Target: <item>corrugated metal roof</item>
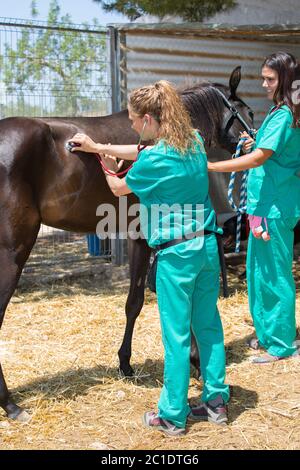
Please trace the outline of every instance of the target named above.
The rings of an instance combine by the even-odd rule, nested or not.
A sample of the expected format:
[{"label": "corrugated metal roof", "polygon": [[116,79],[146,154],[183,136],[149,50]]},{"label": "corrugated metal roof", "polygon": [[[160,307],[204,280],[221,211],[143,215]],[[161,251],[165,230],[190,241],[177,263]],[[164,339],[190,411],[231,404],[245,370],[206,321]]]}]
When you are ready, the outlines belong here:
[{"label": "corrugated metal roof", "polygon": [[243,25],[219,24],[204,24],[196,23],[182,23],[178,24],[170,23],[157,23],[147,24],[139,23],[117,24],[112,25],[120,31],[126,32],[131,34],[148,35],[166,35],[170,34],[174,36],[176,35],[190,37],[207,37],[214,36],[220,38],[233,38],[241,40],[257,39],[259,38],[265,41],[270,41],[274,42],[281,41],[287,42],[300,43],[300,24],[290,24],[272,25],[268,24],[252,25],[247,24]]}]

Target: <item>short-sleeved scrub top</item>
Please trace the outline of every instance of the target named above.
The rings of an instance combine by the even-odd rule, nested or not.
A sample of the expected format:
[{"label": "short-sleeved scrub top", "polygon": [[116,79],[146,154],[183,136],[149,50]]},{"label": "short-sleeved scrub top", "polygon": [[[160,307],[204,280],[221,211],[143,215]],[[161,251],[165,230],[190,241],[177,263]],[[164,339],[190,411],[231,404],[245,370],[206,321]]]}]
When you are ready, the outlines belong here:
[{"label": "short-sleeved scrub top", "polygon": [[257,134],[255,148],[274,150],[272,156],[262,165],[249,171],[248,186],[247,213],[263,217],[274,218],[300,217],[300,129],[291,127],[293,119],[291,111],[288,106],[284,105],[279,108],[272,107],[259,130]]},{"label": "short-sleeved scrub top", "polygon": [[209,184],[208,180],[207,159],[202,139],[199,134],[194,134],[198,137],[195,141],[194,149],[182,154],[161,140],[151,149],[145,149],[141,151],[138,158],[126,176],[126,184],[139,199],[140,203],[140,216],[142,232],[149,245],[154,248],[158,245],[173,239],[188,235],[197,231],[208,230],[223,233],[217,226],[215,214],[208,195]]}]

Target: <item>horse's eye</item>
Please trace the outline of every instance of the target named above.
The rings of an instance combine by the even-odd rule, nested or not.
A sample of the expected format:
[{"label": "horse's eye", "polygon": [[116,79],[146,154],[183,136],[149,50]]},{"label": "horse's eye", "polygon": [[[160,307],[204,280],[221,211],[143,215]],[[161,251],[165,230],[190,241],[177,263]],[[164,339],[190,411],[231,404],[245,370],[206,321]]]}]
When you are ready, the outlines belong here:
[{"label": "horse's eye", "polygon": [[252,121],[254,119],[254,115],[253,111],[249,110],[249,116]]}]

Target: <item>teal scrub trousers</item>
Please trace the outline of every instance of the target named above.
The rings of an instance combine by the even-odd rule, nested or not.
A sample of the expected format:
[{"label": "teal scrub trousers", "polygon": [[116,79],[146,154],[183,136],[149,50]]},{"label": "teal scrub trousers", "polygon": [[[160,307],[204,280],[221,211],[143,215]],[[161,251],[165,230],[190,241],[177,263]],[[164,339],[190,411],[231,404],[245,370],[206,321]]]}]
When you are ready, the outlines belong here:
[{"label": "teal scrub trousers", "polygon": [[203,382],[203,388],[202,401],[206,402],[215,398],[220,394],[226,403],[229,398],[229,386],[224,384],[225,376],[225,354],[223,330],[218,310],[216,305],[219,292],[219,259],[215,234],[211,234],[201,238],[196,238],[158,252],[158,262],[156,288],[165,355],[164,372],[164,382],[158,405],[160,417],[169,420],[178,427],[185,427],[187,417],[190,411],[188,403],[188,391],[190,376],[190,361],[191,327],[195,336],[200,353],[201,371]]},{"label": "teal scrub trousers", "polygon": [[295,217],[288,218],[267,219],[269,232],[271,239],[267,242],[255,238],[251,231],[249,236],[247,258],[247,276],[249,303],[250,310],[258,339],[262,346],[273,356],[286,357],[292,355],[296,350],[294,343],[296,336],[295,301],[296,299],[295,284],[292,272],[293,250],[294,234],[293,229],[299,219]]}]

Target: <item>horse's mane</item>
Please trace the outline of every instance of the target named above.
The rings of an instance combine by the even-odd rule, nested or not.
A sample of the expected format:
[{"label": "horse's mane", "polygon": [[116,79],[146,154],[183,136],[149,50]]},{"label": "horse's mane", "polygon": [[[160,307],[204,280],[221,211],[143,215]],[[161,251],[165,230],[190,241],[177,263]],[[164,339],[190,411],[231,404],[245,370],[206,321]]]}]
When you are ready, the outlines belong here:
[{"label": "horse's mane", "polygon": [[182,98],[183,102],[191,117],[193,126],[198,129],[203,138],[207,147],[209,147],[216,144],[219,130],[221,126],[221,120],[222,118],[224,105],[221,96],[216,92],[215,88],[225,88],[222,85],[209,82],[201,82],[187,89],[180,89],[178,90]]}]

